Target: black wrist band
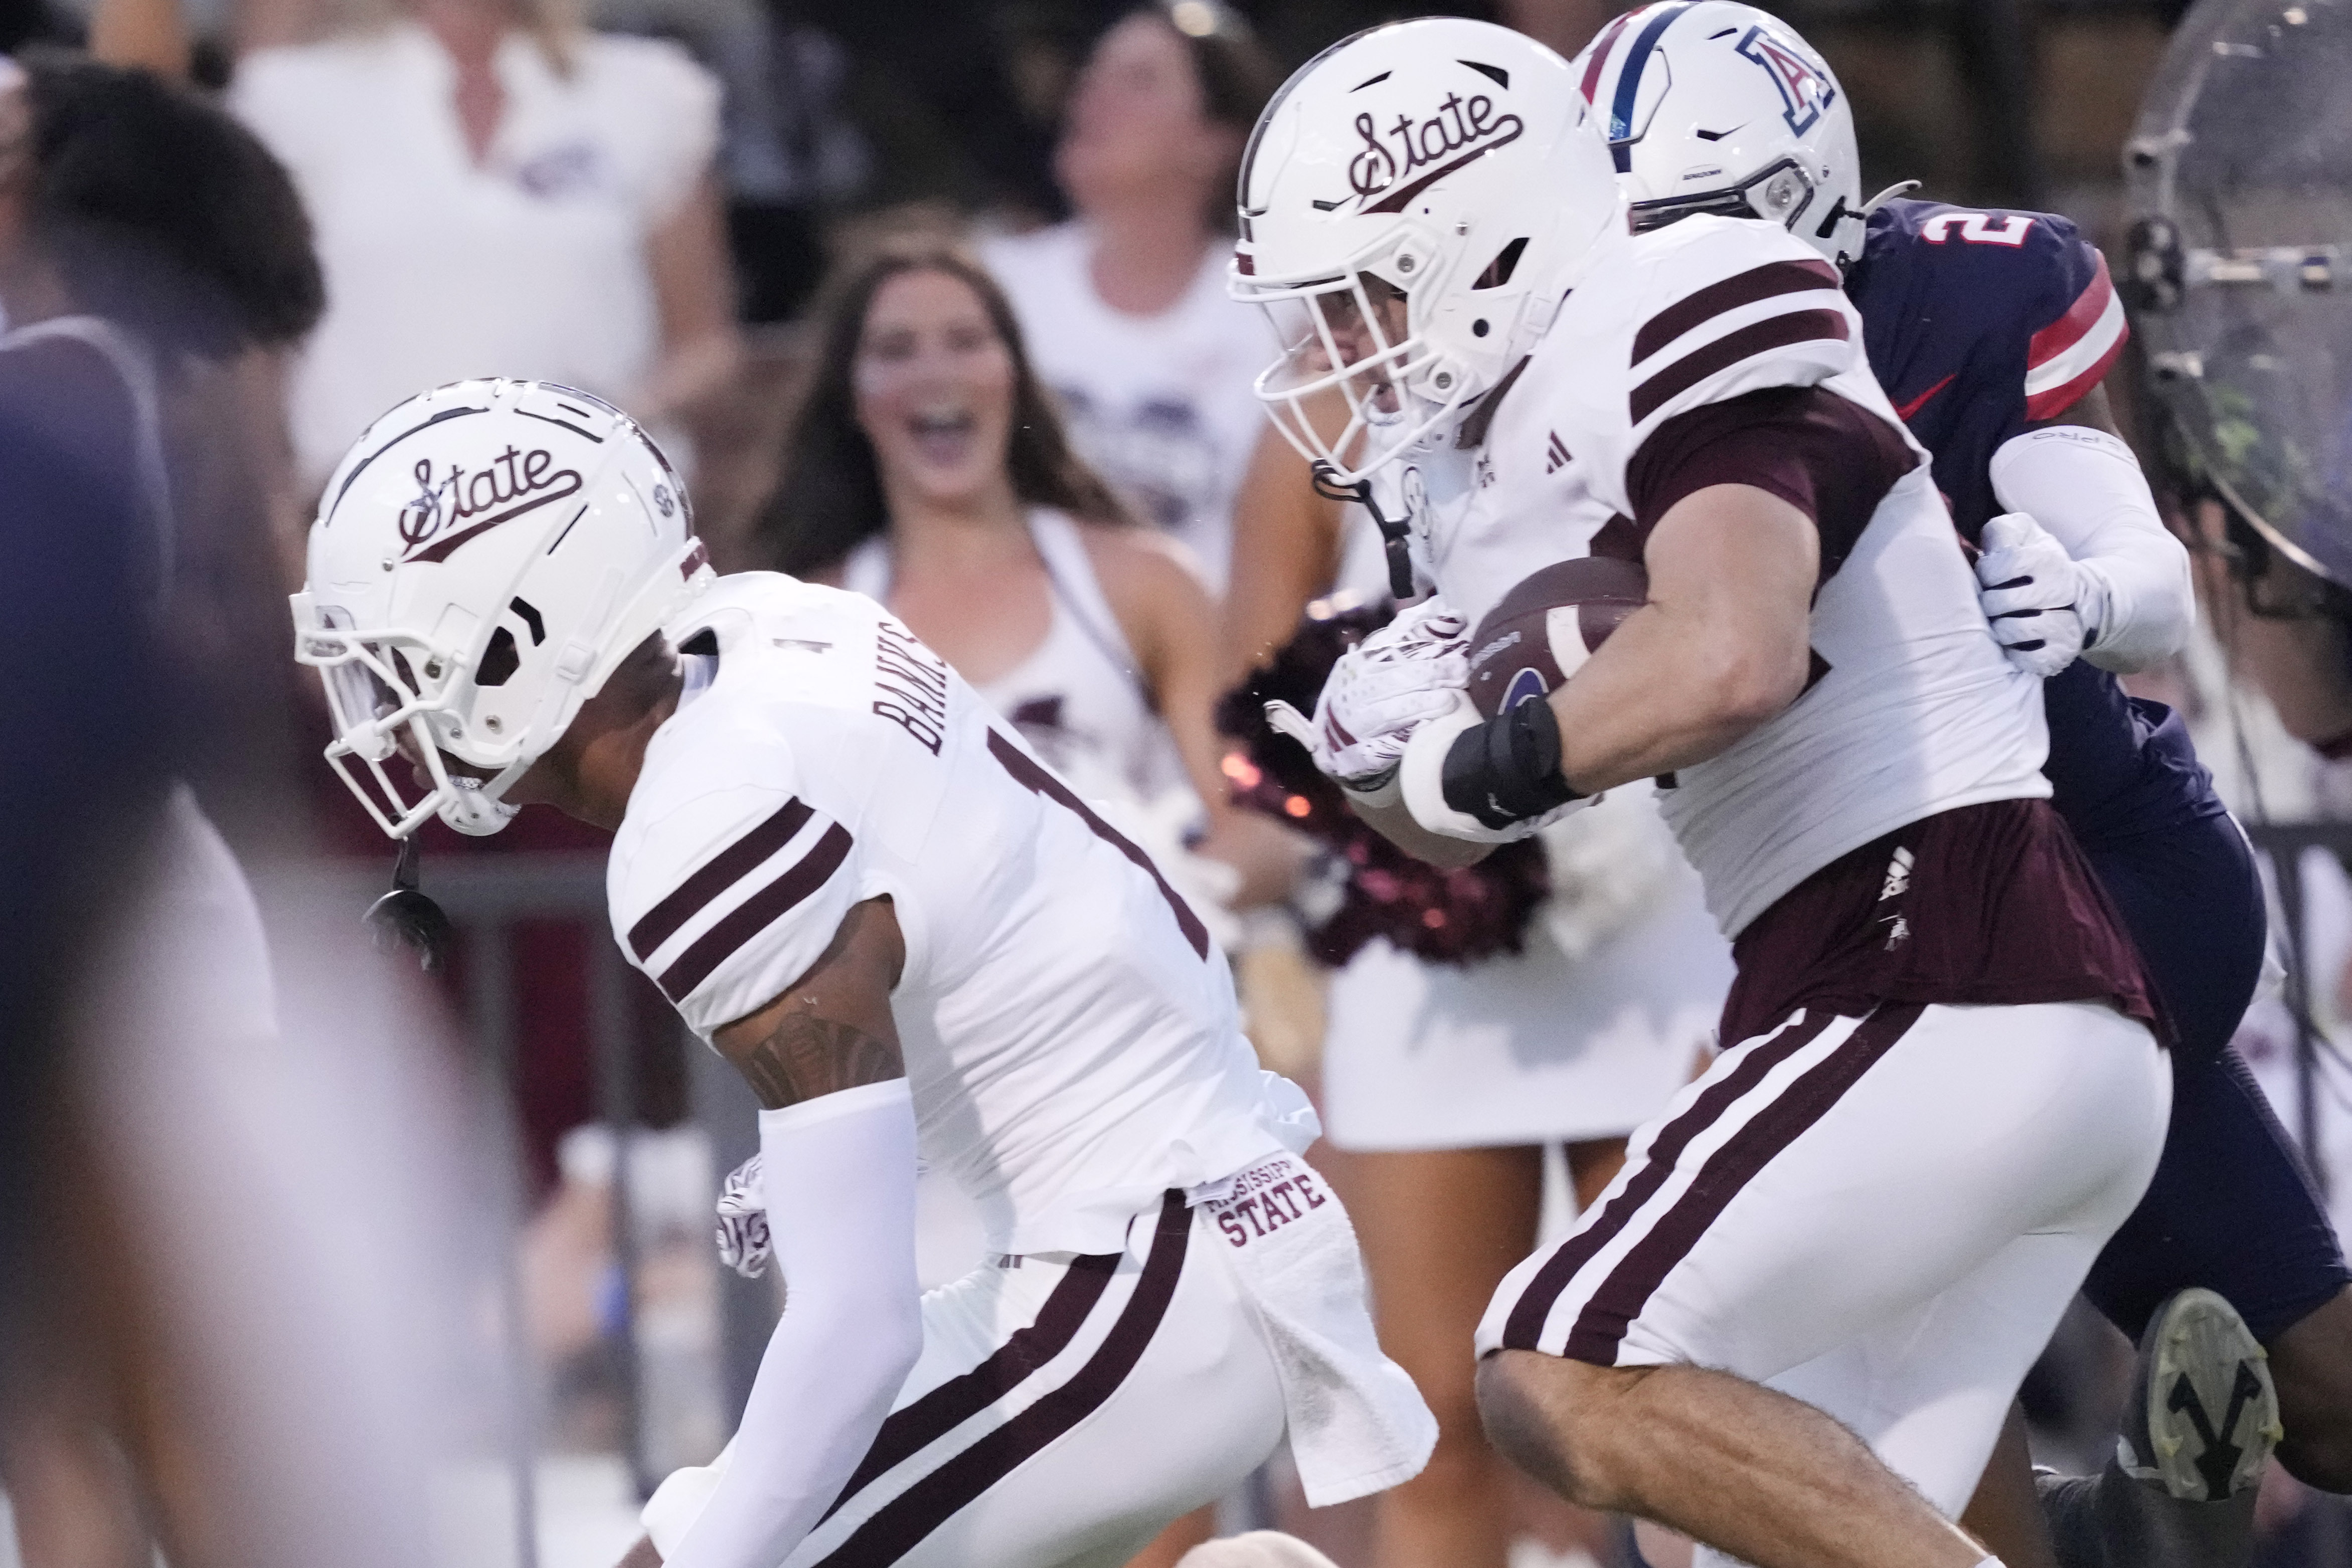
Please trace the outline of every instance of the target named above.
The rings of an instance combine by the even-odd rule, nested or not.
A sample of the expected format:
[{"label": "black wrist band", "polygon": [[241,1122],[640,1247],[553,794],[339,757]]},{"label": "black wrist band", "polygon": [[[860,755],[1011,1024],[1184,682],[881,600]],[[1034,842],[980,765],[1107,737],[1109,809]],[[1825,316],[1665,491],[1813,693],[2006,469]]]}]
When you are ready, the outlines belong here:
[{"label": "black wrist band", "polygon": [[1445,803],[1491,829],[1503,829],[1580,798],[1559,773],[1560,742],[1557,720],[1546,700],[1528,700],[1455,737],[1444,760],[1440,777]]}]

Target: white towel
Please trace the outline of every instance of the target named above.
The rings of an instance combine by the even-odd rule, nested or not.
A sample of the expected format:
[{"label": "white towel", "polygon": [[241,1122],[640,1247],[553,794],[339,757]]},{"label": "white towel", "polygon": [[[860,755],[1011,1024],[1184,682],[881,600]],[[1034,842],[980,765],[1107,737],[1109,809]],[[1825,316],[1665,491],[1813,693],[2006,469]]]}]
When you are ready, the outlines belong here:
[{"label": "white towel", "polygon": [[1292,1155],[1272,1157],[1192,1194],[1227,1245],[1225,1253],[1266,1337],[1282,1384],[1292,1454],[1307,1502],[1318,1509],[1382,1490],[1419,1473],[1437,1439],[1437,1423],[1407,1375],[1381,1352],[1370,1316],[1367,1286],[1356,1236],[1343,1207],[1318,1174]]}]

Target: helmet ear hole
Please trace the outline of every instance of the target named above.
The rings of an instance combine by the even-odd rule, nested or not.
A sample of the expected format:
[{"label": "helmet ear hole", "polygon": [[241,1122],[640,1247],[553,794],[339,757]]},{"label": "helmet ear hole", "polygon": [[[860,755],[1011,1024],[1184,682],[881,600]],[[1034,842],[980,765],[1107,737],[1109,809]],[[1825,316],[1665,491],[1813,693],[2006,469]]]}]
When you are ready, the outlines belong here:
[{"label": "helmet ear hole", "polygon": [[508,628],[501,626],[495,630],[477,671],[474,684],[478,687],[496,687],[503,685],[520,668],[520,654],[516,639]]},{"label": "helmet ear hole", "polygon": [[1507,283],[1528,243],[1528,237],[1523,236],[1513,239],[1502,248],[1473,285],[1473,291],[1500,287]]}]

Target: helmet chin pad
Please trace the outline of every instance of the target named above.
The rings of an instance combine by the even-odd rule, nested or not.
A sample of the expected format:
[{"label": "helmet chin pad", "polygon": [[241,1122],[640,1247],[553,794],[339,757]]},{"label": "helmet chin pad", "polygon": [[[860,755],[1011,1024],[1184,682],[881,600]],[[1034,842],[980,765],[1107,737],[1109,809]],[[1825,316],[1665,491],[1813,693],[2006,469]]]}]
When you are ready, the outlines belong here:
[{"label": "helmet chin pad", "polygon": [[498,833],[519,814],[520,808],[493,794],[489,786],[508,782],[504,775],[489,783],[466,775],[452,775],[449,779],[450,789],[442,799],[436,810],[440,820],[455,831],[467,836],[487,837]]}]

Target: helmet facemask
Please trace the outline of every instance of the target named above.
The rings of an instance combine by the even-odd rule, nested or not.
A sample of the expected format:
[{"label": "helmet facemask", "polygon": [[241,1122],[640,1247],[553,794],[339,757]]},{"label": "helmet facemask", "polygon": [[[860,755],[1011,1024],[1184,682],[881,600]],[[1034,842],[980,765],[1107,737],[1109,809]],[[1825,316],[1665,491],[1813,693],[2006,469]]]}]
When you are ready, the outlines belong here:
[{"label": "helmet facemask", "polygon": [[1248,295],[1264,308],[1281,346],[1281,356],[1257,378],[1255,388],[1284,437],[1334,483],[1351,486],[1454,417],[1480,388],[1427,335],[1419,301],[1436,292],[1433,278],[1415,287],[1415,273],[1428,271],[1427,253],[1406,235],[1386,246],[1387,255],[1340,275],[1287,284],[1249,279]]},{"label": "helmet facemask", "polygon": [[[457,711],[465,688],[477,683],[462,678],[463,654],[412,632],[353,627],[349,612],[334,606],[314,606],[307,594],[297,596],[297,660],[320,671],[336,736],[323,753],[328,762],[388,836],[403,839],[436,813],[458,831],[478,836],[495,833],[520,810],[502,797],[544,750],[544,746],[515,758],[487,779],[449,769],[449,747],[463,745],[464,723]],[[425,769],[431,785],[404,788],[392,770],[410,764]]]}]

